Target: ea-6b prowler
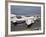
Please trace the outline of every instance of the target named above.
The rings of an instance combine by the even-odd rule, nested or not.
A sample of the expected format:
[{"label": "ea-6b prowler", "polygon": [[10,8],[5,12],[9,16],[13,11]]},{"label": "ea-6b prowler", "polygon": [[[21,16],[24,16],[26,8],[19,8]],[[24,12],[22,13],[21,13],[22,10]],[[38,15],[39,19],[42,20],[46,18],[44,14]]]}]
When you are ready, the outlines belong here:
[{"label": "ea-6b prowler", "polygon": [[41,17],[37,16],[19,16],[12,14],[11,15],[11,22],[14,23],[24,23],[25,22],[27,26],[30,25],[36,21],[34,20],[36,20]]}]

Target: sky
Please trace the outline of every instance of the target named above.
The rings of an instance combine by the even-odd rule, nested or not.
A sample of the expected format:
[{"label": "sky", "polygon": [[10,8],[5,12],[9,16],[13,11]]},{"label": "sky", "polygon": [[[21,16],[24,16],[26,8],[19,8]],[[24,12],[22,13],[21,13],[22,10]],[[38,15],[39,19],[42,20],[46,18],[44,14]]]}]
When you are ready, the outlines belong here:
[{"label": "sky", "polygon": [[25,16],[30,16],[34,15],[41,14],[41,7],[31,6],[23,6],[11,5],[11,14],[19,15],[20,16],[24,15]]}]

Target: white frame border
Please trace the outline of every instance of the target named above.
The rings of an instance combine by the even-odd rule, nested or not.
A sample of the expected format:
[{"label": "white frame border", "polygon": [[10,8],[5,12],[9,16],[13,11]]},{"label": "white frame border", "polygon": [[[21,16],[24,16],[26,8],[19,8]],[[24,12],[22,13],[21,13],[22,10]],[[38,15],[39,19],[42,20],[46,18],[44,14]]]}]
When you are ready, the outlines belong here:
[{"label": "white frame border", "polygon": [[[12,35],[23,34],[30,34],[39,33],[43,33],[43,5],[41,4],[31,4],[19,3],[13,3],[9,2],[8,5],[8,35]],[[38,6],[39,7],[40,5],[41,9],[41,30],[35,31],[17,31],[11,32],[11,25],[10,20],[11,22],[10,17],[11,13],[10,8],[11,10],[11,5],[16,5],[27,6]]]}]

